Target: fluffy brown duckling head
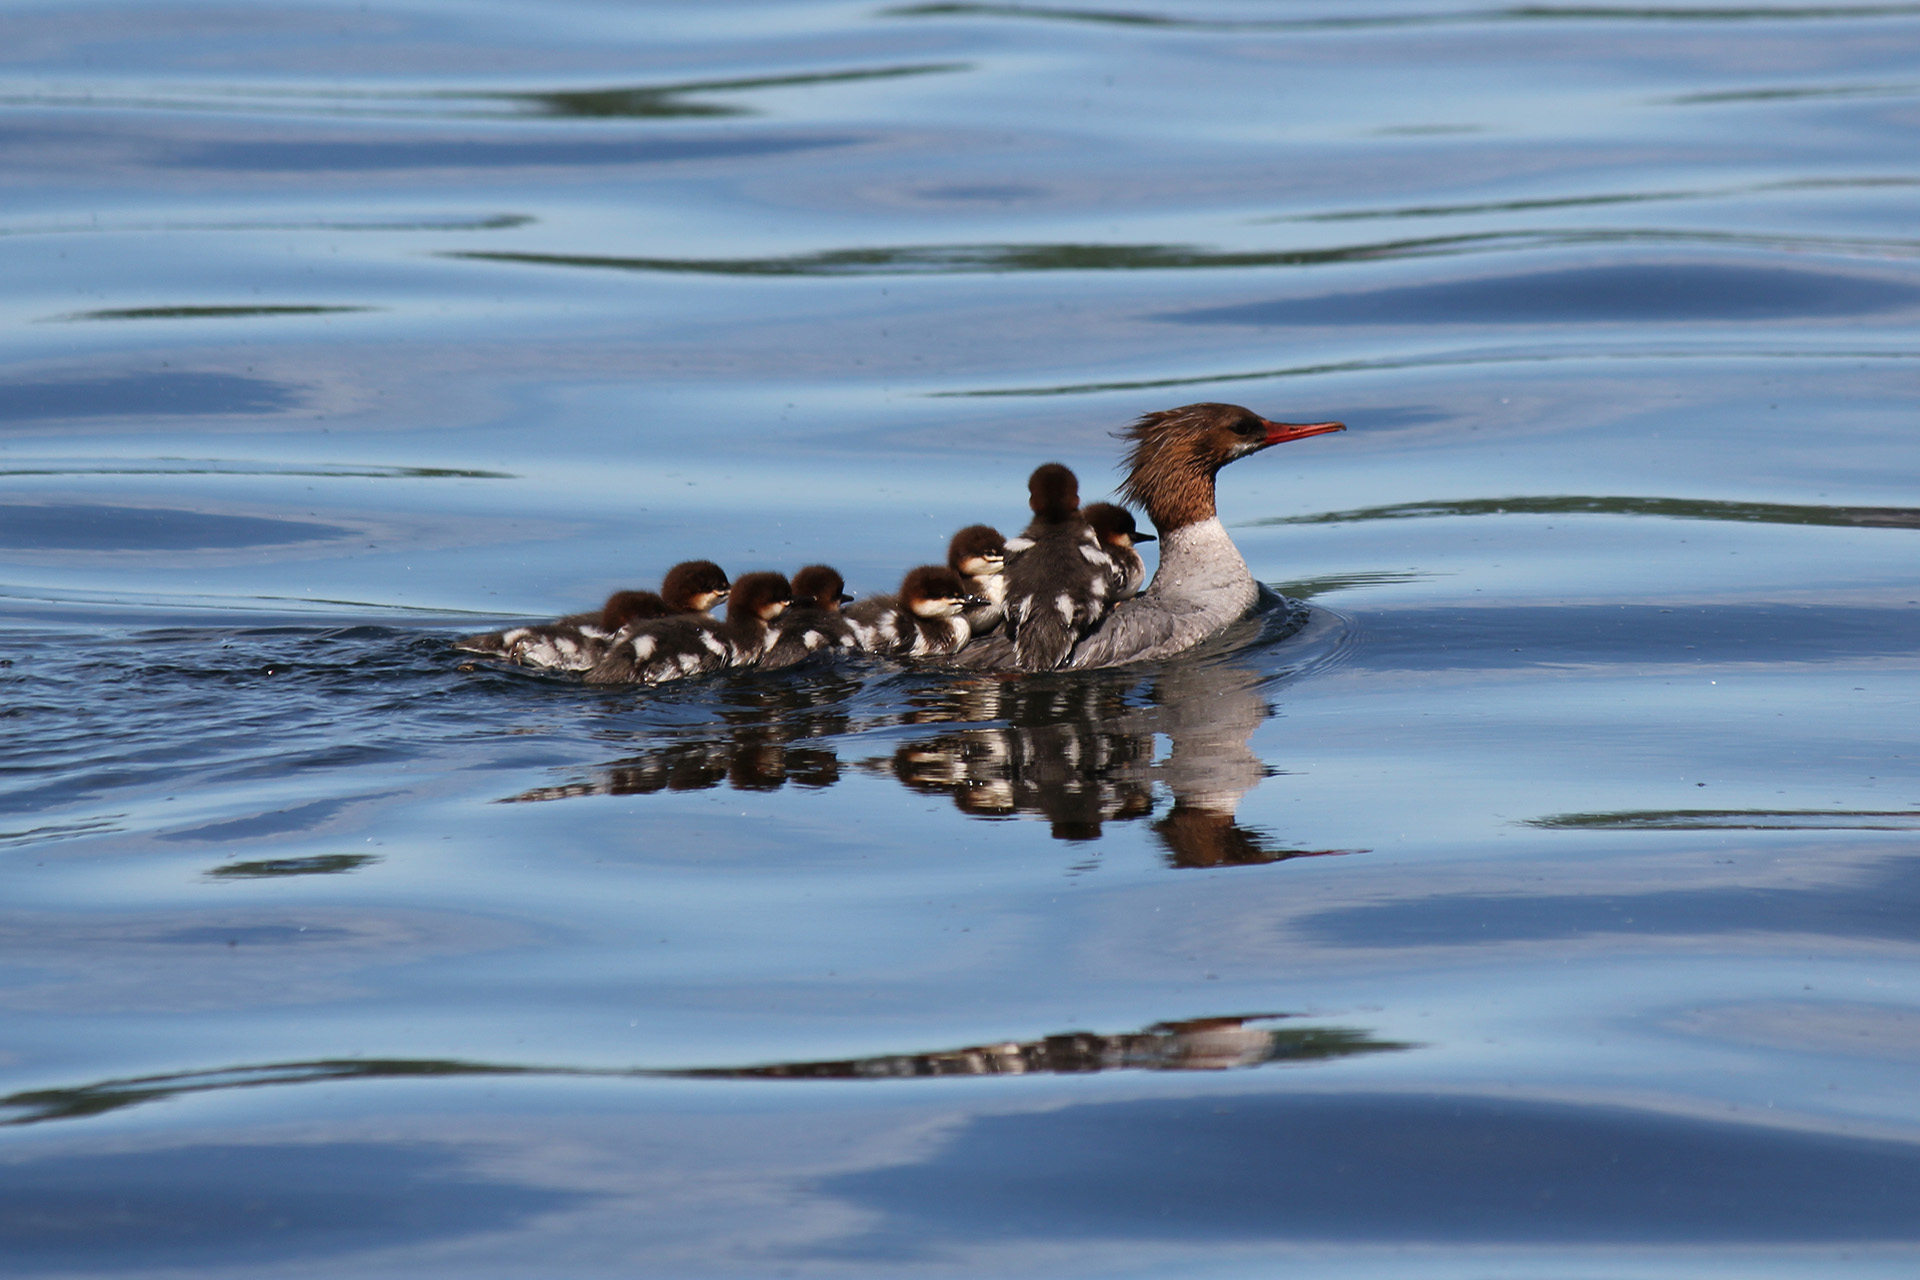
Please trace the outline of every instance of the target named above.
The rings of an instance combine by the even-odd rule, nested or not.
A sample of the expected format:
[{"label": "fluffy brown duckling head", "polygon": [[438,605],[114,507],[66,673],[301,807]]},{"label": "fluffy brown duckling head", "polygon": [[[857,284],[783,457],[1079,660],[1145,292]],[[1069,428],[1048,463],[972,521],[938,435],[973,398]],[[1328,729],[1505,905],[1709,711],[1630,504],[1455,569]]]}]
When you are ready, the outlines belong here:
[{"label": "fluffy brown duckling head", "polygon": [[757,572],[744,575],[733,585],[727,609],[729,623],[751,618],[763,624],[770,623],[781,615],[793,601],[793,593],[789,582],[783,575],[772,572]]},{"label": "fluffy brown duckling head", "polygon": [[838,612],[841,605],[849,602],[854,598],[844,592],[845,584],[842,575],[832,568],[824,565],[809,565],[796,572],[792,579],[792,594],[796,605],[804,605],[830,612]]},{"label": "fluffy brown duckling head", "polygon": [[600,622],[603,628],[613,631],[641,622],[670,616],[674,612],[659,594],[642,590],[621,590],[611,594],[603,605]]},{"label": "fluffy brown duckling head", "polygon": [[970,592],[957,572],[946,565],[926,565],[911,570],[904,578],[900,591],[900,599],[904,607],[919,617],[929,619],[954,617],[966,609],[988,603]]},{"label": "fluffy brown duckling head", "polygon": [[1084,508],[1083,514],[1104,544],[1131,550],[1136,543],[1155,541],[1155,535],[1139,532],[1133,513],[1123,507],[1109,503],[1094,503]]},{"label": "fluffy brown duckling head", "polygon": [[956,533],[949,543],[948,566],[966,577],[984,577],[1003,573],[1006,561],[1006,547],[1004,537],[991,526],[980,524],[966,527]]},{"label": "fluffy brown duckling head", "polygon": [[661,596],[672,612],[707,613],[727,601],[731,587],[727,575],[719,566],[709,561],[700,560],[679,563],[669,570],[662,584]]},{"label": "fluffy brown duckling head", "polygon": [[1046,463],[1035,469],[1029,479],[1030,507],[1036,518],[1046,522],[1055,523],[1071,518],[1079,510],[1079,494],[1077,476],[1061,463]]}]

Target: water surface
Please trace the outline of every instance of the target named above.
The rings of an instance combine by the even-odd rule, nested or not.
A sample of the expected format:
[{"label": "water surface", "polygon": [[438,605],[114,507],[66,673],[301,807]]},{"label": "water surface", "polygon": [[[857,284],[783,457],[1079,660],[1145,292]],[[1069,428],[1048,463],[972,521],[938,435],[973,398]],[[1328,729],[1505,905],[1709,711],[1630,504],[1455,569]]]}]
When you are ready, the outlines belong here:
[{"label": "water surface", "polygon": [[[1763,6],[1073,5],[184,5],[14,4],[0,20],[0,760],[1,1249],[13,1274],[1414,1276],[1910,1274],[1920,1245],[1920,875],[1920,640],[1914,428],[1920,6]],[[1021,523],[1026,472],[1060,459],[1102,494],[1133,416],[1201,399],[1350,426],[1226,471],[1221,511],[1259,579],[1311,610],[1299,630],[1268,615],[1171,664],[1007,682],[857,663],[634,692],[490,667],[448,649],[463,631],[576,610],[695,556],[741,571],[828,560],[862,593],[888,589],[968,522]]]}]

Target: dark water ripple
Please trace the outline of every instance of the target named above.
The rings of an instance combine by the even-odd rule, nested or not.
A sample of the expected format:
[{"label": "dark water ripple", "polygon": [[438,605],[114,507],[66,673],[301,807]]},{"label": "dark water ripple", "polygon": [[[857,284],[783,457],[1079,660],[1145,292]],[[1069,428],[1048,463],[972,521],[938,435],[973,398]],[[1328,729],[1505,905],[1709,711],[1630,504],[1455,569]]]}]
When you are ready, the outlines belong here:
[{"label": "dark water ripple", "polygon": [[[812,277],[1074,271],[1240,270],[1253,267],[1312,266],[1593,245],[1638,244],[1703,245],[1854,254],[1876,257],[1908,257],[1920,251],[1920,240],[1852,240],[1664,229],[1541,230],[1519,230],[1376,242],[1326,248],[1267,251],[1208,251],[1186,246],[1087,244],[1023,245],[942,245],[854,248],[777,258],[720,260],[607,257],[473,250],[444,253],[454,259],[591,269],[769,277]],[[1740,284],[1772,301],[1781,292],[1777,285],[1828,280],[1823,291],[1802,286],[1777,300],[1782,309],[1819,300],[1822,293],[1841,295],[1828,305],[1875,310],[1911,304],[1911,293],[1888,281],[1877,294],[1871,281],[1859,281],[1852,296],[1845,293],[1846,278],[1827,273],[1682,266],[1646,268],[1648,279],[1626,280],[1618,268],[1607,274],[1642,314],[1655,308],[1662,297],[1738,300]],[[1489,285],[1489,294],[1514,295],[1510,311],[1484,306],[1485,314],[1526,322],[1525,279]],[[1577,307],[1583,281],[1544,281],[1548,289]],[[1311,316],[1314,323],[1351,322],[1337,306]],[[1230,321],[1242,308],[1181,317]]]},{"label": "dark water ripple", "polygon": [[1387,520],[1514,515],[1620,515],[1672,519],[1840,527],[1920,528],[1920,508],[1859,508],[1675,498],[1570,495],[1530,496],[1405,503],[1390,506],[1270,518],[1249,522],[1255,525],[1327,524]]},{"label": "dark water ripple", "polygon": [[184,88],[165,93],[130,94],[112,87],[84,93],[54,92],[0,95],[0,106],[72,108],[123,111],[178,111],[259,116],[343,117],[357,119],[627,119],[638,120],[742,117],[765,114],[740,104],[690,101],[690,97],[774,89],[829,85],[968,71],[967,63],[931,63],[781,75],[575,89],[525,90],[282,89],[228,85],[196,92]]},{"label": "dark water ripple", "polygon": [[1457,12],[1330,16],[1296,19],[1208,19],[1144,10],[1114,10],[1035,5],[972,3],[933,3],[893,7],[885,11],[889,16],[934,18],[949,17],[1009,18],[1084,23],[1123,28],[1164,28],[1223,32],[1356,30],[1517,22],[1724,22],[1874,19],[1914,15],[1920,8],[1906,4],[1809,6],[1665,6],[1531,5],[1462,10]]},{"label": "dark water ripple", "polygon": [[47,318],[47,322],[114,321],[168,319],[238,319],[267,317],[348,314],[381,310],[376,307],[305,304],[277,304],[269,305],[177,306],[109,309],[71,313]]},{"label": "dark water ripple", "polygon": [[191,416],[272,413],[298,407],[305,401],[299,387],[267,379],[220,372],[171,371],[118,374],[71,379],[9,381],[0,400],[0,421],[89,418],[135,414]]},{"label": "dark water ripple", "polygon": [[1269,1026],[1294,1015],[1258,1014],[1160,1024],[1134,1033],[1107,1035],[1074,1030],[1039,1039],[843,1061],[776,1063],[729,1067],[595,1069],[439,1060],[353,1059],[240,1066],[22,1092],[0,1098],[0,1125],[20,1126],[83,1118],[194,1094],[351,1081],[463,1077],[539,1077],[565,1079],[904,1080],[962,1076],[1083,1075],[1115,1070],[1182,1071],[1236,1070],[1276,1064],[1315,1062],[1413,1047],[1374,1038],[1357,1029],[1323,1026]]},{"label": "dark water ripple", "polygon": [[1920,811],[1874,811],[1676,810],[1609,813],[1561,814],[1530,820],[1528,825],[1548,829],[1613,830],[1868,830],[1885,831],[1920,830]]},{"label": "dark water ripple", "polygon": [[455,137],[400,140],[297,138],[211,140],[178,144],[155,155],[154,164],[163,168],[244,173],[408,172],[433,169],[487,170],[672,164],[683,161],[741,160],[852,147],[863,139],[850,134],[793,132],[784,134],[655,136],[634,138],[489,140]]},{"label": "dark water ripple", "polygon": [[1874,175],[1855,178],[1801,179],[1713,189],[1661,191],[1603,192],[1531,199],[1290,214],[1255,220],[1259,223],[1290,222],[1337,222],[1410,218],[1439,218],[1586,208],[1625,204],[1725,199],[1731,197],[1802,192],[1850,192],[1905,188],[1920,184],[1920,179],[1903,176]]},{"label": "dark water ripple", "polygon": [[1241,370],[1166,377],[1079,382],[1051,385],[939,390],[927,394],[939,398],[995,398],[1077,396],[1120,391],[1153,391],[1231,383],[1315,377],[1334,374],[1513,365],[1572,364],[1591,362],[1735,361],[1774,364],[1801,361],[1903,361],[1920,357],[1920,351],[1858,349],[1755,349],[1700,341],[1681,351],[1671,347],[1609,346],[1591,338],[1578,346],[1529,350],[1505,349],[1432,353],[1380,359],[1334,361],[1252,370]]}]

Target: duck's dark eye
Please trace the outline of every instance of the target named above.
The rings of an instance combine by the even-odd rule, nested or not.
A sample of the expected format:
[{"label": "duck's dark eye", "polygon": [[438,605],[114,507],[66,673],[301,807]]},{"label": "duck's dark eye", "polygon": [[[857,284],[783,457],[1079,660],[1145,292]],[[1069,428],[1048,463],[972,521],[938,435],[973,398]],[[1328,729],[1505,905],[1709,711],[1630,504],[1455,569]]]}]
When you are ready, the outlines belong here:
[{"label": "duck's dark eye", "polygon": [[1264,435],[1264,426],[1259,420],[1251,418],[1243,418],[1236,423],[1234,429],[1240,434],[1244,436]]}]

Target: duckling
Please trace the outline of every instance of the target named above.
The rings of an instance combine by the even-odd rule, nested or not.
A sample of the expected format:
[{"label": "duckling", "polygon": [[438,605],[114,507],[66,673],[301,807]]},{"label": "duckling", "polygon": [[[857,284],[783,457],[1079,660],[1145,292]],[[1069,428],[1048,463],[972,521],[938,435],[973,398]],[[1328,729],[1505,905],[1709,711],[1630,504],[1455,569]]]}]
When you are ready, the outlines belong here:
[{"label": "duckling", "polygon": [[1014,665],[1023,671],[1053,670],[1065,662],[1079,638],[1098,624],[1114,602],[1115,565],[1098,533],[1080,509],[1077,476],[1063,464],[1049,463],[1037,468],[1029,479],[1030,505],[1034,517],[1018,541],[1028,544],[1013,556],[1007,565],[1005,605]]},{"label": "duckling", "polygon": [[774,632],[759,665],[770,669],[791,666],[814,653],[855,650],[861,647],[851,625],[841,612],[841,606],[854,600],[844,592],[844,579],[837,571],[826,565],[807,565],[792,577],[794,604],[774,625]]},{"label": "duckling", "polygon": [[985,605],[968,609],[965,615],[973,635],[978,636],[989,632],[1000,624],[1004,616],[1005,584],[1004,571],[1008,554],[1007,543],[1000,533],[990,526],[982,524],[965,527],[954,535],[949,546],[948,565],[957,572],[970,592],[986,601]]},{"label": "duckling", "polygon": [[1145,565],[1135,546],[1139,543],[1157,541],[1156,536],[1138,531],[1134,515],[1123,507],[1109,503],[1095,503],[1085,507],[1082,513],[1092,526],[1112,565],[1109,580],[1113,600],[1117,602],[1138,594],[1145,580]]},{"label": "duckling", "polygon": [[968,609],[985,605],[985,600],[970,593],[960,575],[946,565],[923,565],[908,572],[898,594],[867,597],[848,608],[845,615],[863,650],[894,657],[948,655],[962,649],[973,633],[963,614]]},{"label": "duckling", "polygon": [[681,614],[698,613],[708,614],[726,601],[731,587],[726,575],[716,564],[703,560],[678,563],[665,576],[659,593],[640,590],[621,590],[611,594],[598,614],[579,614],[560,620],[564,622],[593,623],[611,635],[627,625]]},{"label": "duckling", "polygon": [[792,589],[786,578],[774,572],[745,574],[732,588],[724,624],[701,615],[684,615],[647,621],[623,628],[607,644],[604,653],[585,674],[586,682],[595,684],[656,683],[714,672],[733,666],[757,665],[772,641],[770,626],[792,602]]},{"label": "duckling", "polygon": [[553,622],[466,637],[454,642],[457,649],[502,658],[524,666],[563,671],[586,671],[599,661],[613,637],[623,628],[651,620],[686,614],[705,614],[727,598],[730,586],[725,572],[712,562],[702,560],[676,564],[665,577],[660,594],[636,589],[612,592],[600,609],[567,615]]}]

